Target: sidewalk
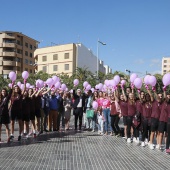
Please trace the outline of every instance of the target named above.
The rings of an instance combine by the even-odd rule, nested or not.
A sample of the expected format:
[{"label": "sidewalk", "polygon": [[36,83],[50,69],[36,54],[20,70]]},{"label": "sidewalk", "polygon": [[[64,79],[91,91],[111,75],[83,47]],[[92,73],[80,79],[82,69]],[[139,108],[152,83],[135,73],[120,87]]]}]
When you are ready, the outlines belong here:
[{"label": "sidewalk", "polygon": [[[131,170],[135,169],[142,170],[161,170],[170,169],[170,155],[167,155],[163,152],[156,150],[150,150],[148,146],[144,148],[133,143],[128,145],[125,140],[121,138],[117,138],[112,136],[100,136],[95,132],[75,131],[72,129],[66,132],[57,132],[45,133],[41,135],[35,139],[33,138],[25,139],[20,142],[17,142],[17,132],[15,132],[15,141],[9,144],[3,143],[0,144],[0,169],[17,170],[39,170],[46,170],[50,169],[63,170],[117,170],[115,169],[124,170]],[[5,131],[4,131],[2,136],[3,140],[5,136]]]}]

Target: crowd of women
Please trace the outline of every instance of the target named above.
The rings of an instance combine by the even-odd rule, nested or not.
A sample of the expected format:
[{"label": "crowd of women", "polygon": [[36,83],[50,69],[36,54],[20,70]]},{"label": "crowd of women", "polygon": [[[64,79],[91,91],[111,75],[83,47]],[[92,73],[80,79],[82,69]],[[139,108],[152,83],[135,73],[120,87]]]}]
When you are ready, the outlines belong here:
[{"label": "crowd of women", "polygon": [[[3,123],[6,127],[7,143],[14,139],[14,131],[15,121],[17,120],[19,127],[18,141],[20,141],[24,135],[28,137],[30,136],[35,137],[43,132],[56,131],[60,131],[60,120],[62,120],[62,126],[65,127],[65,130],[69,130],[69,123],[71,115],[71,111],[73,108],[73,113],[75,120],[75,130],[82,130],[82,125],[83,113],[84,115],[84,119],[85,129],[95,131],[97,124],[98,130],[98,134],[107,135],[110,131],[110,135],[120,136],[119,120],[123,116],[124,132],[124,138],[126,138],[128,143],[134,142],[139,143],[143,146],[149,145],[150,149],[161,149],[163,139],[165,139],[166,148],[166,152],[170,153],[169,144],[170,146],[170,92],[167,92],[165,88],[163,88],[163,92],[157,92],[153,87],[152,91],[147,87],[147,92],[142,91],[138,91],[133,87],[127,87],[125,92],[123,86],[118,86],[118,88],[102,92],[97,89],[92,93],[91,89],[83,93],[81,89],[73,90],[73,93],[67,92],[60,90],[44,87],[38,90],[37,88],[26,88],[26,82],[24,82],[24,88],[22,92],[18,85],[12,84],[11,89],[9,92],[5,89],[1,89],[0,104],[0,140],[1,138],[1,128]],[[97,108],[93,106],[93,102],[97,102]],[[93,111],[93,115],[89,117],[89,111]],[[76,127],[79,119],[79,129]],[[142,138],[138,139],[141,132]],[[8,127],[10,122],[10,128]],[[29,128],[30,124],[32,128]],[[155,138],[156,142],[154,144]]]}]

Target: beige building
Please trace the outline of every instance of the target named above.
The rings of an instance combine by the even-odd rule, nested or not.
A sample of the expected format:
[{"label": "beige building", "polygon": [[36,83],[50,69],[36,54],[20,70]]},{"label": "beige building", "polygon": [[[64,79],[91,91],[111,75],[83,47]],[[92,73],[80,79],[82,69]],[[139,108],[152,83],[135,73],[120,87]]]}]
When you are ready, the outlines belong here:
[{"label": "beige building", "polygon": [[162,60],[162,75],[168,72],[170,72],[170,57],[163,57]]},{"label": "beige building", "polygon": [[26,70],[27,71],[30,73],[34,73],[34,60],[35,62],[34,55],[34,51],[37,49],[38,45],[39,42],[21,33],[17,32],[7,31],[2,31],[4,32],[0,32],[0,74],[4,76],[6,78],[11,71],[15,71],[16,73],[20,73]]},{"label": "beige building", "polygon": [[68,44],[64,45],[54,46],[42,48],[36,49],[35,54],[34,52],[35,60],[36,64],[37,62],[37,71],[41,71],[45,72],[49,74],[56,74],[67,73],[68,75],[72,75],[76,68],[76,45],[74,44]]},{"label": "beige building", "polygon": [[[97,68],[97,58],[90,49],[86,48],[82,43],[76,44],[72,43],[70,44],[66,44],[48,47],[41,48],[37,49],[36,50],[34,54],[35,60],[37,67],[37,72],[41,71],[46,72],[49,74],[56,74],[67,73],[68,75],[72,75],[74,71],[75,71],[77,67],[84,68],[86,68],[94,74],[96,74]],[[98,67],[101,72],[105,73],[105,69],[103,65],[103,61],[98,60],[99,67]]]}]

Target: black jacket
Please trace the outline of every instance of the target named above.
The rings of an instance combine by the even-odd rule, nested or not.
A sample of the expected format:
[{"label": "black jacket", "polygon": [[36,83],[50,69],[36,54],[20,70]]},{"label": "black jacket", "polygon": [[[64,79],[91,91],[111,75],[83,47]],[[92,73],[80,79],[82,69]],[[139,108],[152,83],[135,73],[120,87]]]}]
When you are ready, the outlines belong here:
[{"label": "black jacket", "polygon": [[[73,90],[73,95],[74,99],[73,108],[76,109],[78,104],[79,104],[80,99],[80,95],[79,97],[76,93],[75,95],[75,90]],[[85,101],[86,97],[84,93],[83,94],[81,97],[82,99],[82,107],[84,111],[85,105]]]}]

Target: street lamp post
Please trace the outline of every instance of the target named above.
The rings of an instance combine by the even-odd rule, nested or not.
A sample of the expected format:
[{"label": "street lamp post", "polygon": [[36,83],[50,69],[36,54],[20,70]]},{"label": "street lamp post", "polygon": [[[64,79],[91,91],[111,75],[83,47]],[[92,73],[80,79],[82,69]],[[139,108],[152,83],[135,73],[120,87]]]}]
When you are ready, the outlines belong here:
[{"label": "street lamp post", "polygon": [[99,59],[99,43],[103,45],[106,45],[106,43],[101,42],[98,38],[97,45],[97,77],[98,79],[99,67],[99,61],[98,63]]},{"label": "street lamp post", "polygon": [[126,69],[124,70],[129,73],[129,77],[131,72],[131,71]]}]

